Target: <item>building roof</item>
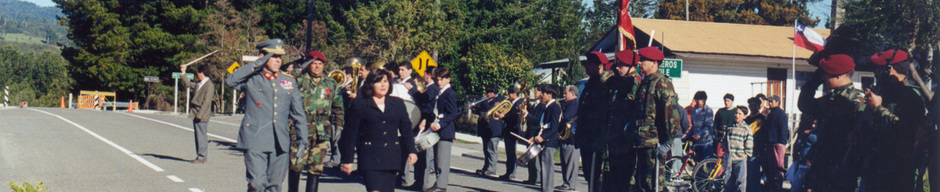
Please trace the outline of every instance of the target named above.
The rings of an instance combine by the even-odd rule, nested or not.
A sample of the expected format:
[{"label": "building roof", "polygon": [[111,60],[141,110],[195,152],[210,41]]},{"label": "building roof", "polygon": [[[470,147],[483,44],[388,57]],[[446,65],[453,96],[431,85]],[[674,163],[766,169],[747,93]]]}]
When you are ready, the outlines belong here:
[{"label": "building roof", "polygon": [[[718,54],[788,58],[793,57],[793,46],[794,28],[790,26],[774,26],[688,21],[632,18],[632,22],[638,33],[649,33],[655,30],[654,38],[655,42],[660,43],[673,52]],[[798,47],[795,54],[797,59],[807,59],[814,52]],[[826,39],[831,31],[827,29],[812,29]],[[644,47],[643,44],[637,47]]]}]

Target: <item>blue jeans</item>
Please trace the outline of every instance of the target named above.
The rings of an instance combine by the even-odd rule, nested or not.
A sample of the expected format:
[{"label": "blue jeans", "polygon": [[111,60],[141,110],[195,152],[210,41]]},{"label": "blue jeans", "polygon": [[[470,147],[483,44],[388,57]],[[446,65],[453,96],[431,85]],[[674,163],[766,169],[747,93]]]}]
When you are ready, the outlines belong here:
[{"label": "blue jeans", "polygon": [[715,155],[715,148],[714,144],[706,144],[702,145],[694,145],[694,150],[695,154],[694,158],[697,162],[703,160],[707,158],[714,157]]},{"label": "blue jeans", "polygon": [[747,185],[747,192],[761,192],[761,186],[760,181],[762,176],[761,171],[761,165],[763,160],[762,157],[750,157],[748,160],[748,164],[747,168],[748,172]]}]

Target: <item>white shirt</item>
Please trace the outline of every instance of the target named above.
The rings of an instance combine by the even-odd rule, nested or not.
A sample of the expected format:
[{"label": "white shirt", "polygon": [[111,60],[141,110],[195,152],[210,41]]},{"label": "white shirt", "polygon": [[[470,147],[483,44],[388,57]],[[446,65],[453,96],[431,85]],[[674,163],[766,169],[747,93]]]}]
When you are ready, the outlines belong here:
[{"label": "white shirt", "polygon": [[201,80],[198,85],[196,90],[199,90],[209,79],[210,78],[206,78],[202,80]]}]

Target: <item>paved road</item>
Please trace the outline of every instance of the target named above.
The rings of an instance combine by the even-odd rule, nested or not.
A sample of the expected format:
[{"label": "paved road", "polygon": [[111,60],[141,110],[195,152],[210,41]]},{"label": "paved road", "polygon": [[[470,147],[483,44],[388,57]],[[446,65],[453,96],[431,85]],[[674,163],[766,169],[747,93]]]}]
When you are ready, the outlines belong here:
[{"label": "paved road", "polygon": [[[242,153],[232,148],[236,141],[240,116],[217,116],[209,123],[210,143],[207,164],[191,164],[186,161],[195,157],[191,120],[182,115],[136,113],[50,108],[1,108],[0,113],[0,182],[4,186],[10,182],[42,183],[54,191],[244,191],[247,185]],[[516,182],[500,181],[475,175],[471,172],[483,166],[480,144],[457,142],[453,153],[449,191],[535,191],[537,187]],[[336,170],[329,170],[320,187],[321,191],[366,191],[358,175],[347,176]],[[525,179],[527,175],[524,167],[519,167],[516,179]],[[556,165],[555,183],[560,186],[561,180],[560,167]],[[587,191],[584,179],[579,177],[578,191]],[[504,167],[500,165],[498,173],[503,173]]]}]

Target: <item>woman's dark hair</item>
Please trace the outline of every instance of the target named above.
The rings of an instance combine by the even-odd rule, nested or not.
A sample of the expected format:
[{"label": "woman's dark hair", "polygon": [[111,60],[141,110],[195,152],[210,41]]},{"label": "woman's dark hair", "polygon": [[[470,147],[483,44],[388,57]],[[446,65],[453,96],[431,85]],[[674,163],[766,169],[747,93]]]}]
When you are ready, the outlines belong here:
[{"label": "woman's dark hair", "polygon": [[693,100],[707,100],[707,93],[704,91],[697,91],[694,95]]},{"label": "woman's dark hair", "polygon": [[361,90],[362,94],[369,97],[374,96],[375,92],[374,91],[374,84],[379,82],[383,79],[387,79],[389,82],[388,91],[386,94],[386,96],[392,93],[393,87],[391,82],[392,78],[390,73],[385,70],[376,70],[370,74],[366,79]]}]

